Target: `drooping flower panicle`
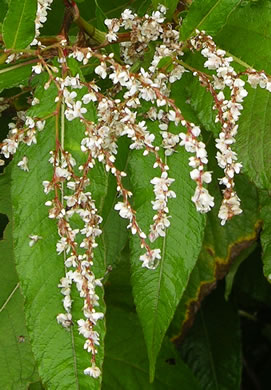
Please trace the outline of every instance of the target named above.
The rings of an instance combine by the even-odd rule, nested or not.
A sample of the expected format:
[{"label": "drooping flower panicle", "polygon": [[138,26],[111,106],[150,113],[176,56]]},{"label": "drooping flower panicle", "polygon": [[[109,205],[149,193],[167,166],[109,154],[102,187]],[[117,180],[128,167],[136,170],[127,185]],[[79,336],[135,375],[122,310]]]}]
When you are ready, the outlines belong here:
[{"label": "drooping flower panicle", "polygon": [[[7,159],[14,155],[21,143],[31,146],[36,145],[40,131],[47,131],[46,120],[51,117],[61,118],[69,123],[74,121],[81,124],[82,132],[79,147],[82,157],[80,164],[66,147],[64,134],[57,127],[55,149],[50,152],[49,162],[52,166],[52,179],[44,178],[43,189],[48,198],[45,204],[48,209],[48,217],[56,221],[59,239],[56,244],[56,253],[64,257],[65,273],[58,285],[63,296],[63,313],[57,314],[57,322],[67,329],[74,325],[85,340],[84,347],[91,355],[90,364],[83,372],[94,378],[101,376],[101,369],[96,365],[100,339],[96,324],[105,315],[100,307],[99,289],[103,286],[103,279],[94,274],[95,251],[102,233],[102,220],[93,196],[89,173],[96,164],[103,164],[105,172],[115,177],[118,199],[113,209],[128,222],[127,227],[133,235],[137,236],[142,250],[139,260],[144,268],[154,269],[158,266],[162,256],[158,238],[165,237],[171,223],[169,201],[183,196],[174,192],[175,178],[171,175],[168,162],[174,153],[182,153],[181,146],[189,153],[190,176],[196,186],[192,200],[200,213],[207,213],[214,205],[214,198],[208,191],[208,185],[212,179],[212,172],[208,170],[208,157],[200,126],[188,120],[172,97],[172,84],[179,80],[191,69],[182,61],[184,46],[199,51],[205,60],[204,65],[213,75],[196,70],[192,73],[212,95],[216,112],[216,121],[222,126],[216,139],[217,163],[224,173],[219,182],[223,187],[223,199],[218,215],[222,223],[241,213],[240,200],[235,190],[234,176],[240,172],[242,167],[233,148],[243,107],[242,104],[247,95],[246,82],[254,88],[259,86],[271,92],[271,80],[265,73],[250,69],[238,74],[232,65],[233,59],[215,45],[212,37],[200,31],[186,43],[179,41],[179,31],[166,22],[166,8],[161,4],[156,11],[141,18],[130,10],[123,11],[120,19],[105,19],[108,30],[105,44],[120,42],[121,61],[117,61],[113,53],[109,54],[101,48],[84,47],[79,40],[71,47],[66,36],[52,48],[52,55],[43,55],[41,42],[39,41],[40,29],[45,22],[53,0],[38,0],[38,5],[35,26],[35,38],[31,45],[37,45],[37,60],[32,67],[32,77],[39,77],[45,72],[47,80],[43,86],[46,91],[52,84],[58,89],[53,112],[45,117],[40,117],[19,111],[10,126],[8,135],[1,144],[1,154]],[[130,151],[138,150],[144,156],[153,155],[153,176],[148,179],[153,188],[153,199],[150,206],[154,213],[148,232],[142,231],[133,203],[133,192],[124,185],[127,173],[117,167],[120,137],[127,137]],[[72,288],[74,284],[82,300],[82,318],[74,322],[72,313],[73,307]],[[91,81],[86,81],[80,72],[70,70],[71,61],[82,67],[95,64]],[[26,176],[31,170],[31,162],[25,154],[17,164]],[[150,43],[157,42],[147,68],[143,60]],[[38,244],[42,237],[35,232],[28,236],[30,248]],[[11,53],[6,62],[15,61],[25,53]],[[38,96],[32,96],[31,107],[40,105]],[[1,112],[9,107],[9,100],[3,98]],[[103,83],[111,85],[107,93],[103,93]],[[57,51],[58,56],[54,63],[50,61]],[[121,33],[127,38],[124,42]]]}]

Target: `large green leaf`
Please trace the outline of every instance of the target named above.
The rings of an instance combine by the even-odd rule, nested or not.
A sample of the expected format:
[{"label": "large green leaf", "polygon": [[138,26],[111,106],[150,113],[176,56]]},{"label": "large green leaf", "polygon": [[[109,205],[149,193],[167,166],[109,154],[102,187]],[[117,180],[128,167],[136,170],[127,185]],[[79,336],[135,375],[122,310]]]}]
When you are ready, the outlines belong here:
[{"label": "large green leaf", "polygon": [[[83,370],[89,366],[90,355],[83,349],[84,339],[78,334],[76,320],[82,317],[82,301],[74,290],[72,294],[74,299],[73,308],[74,327],[69,333],[56,323],[56,316],[63,311],[61,294],[57,286],[61,277],[65,275],[63,260],[56,254],[56,244],[58,237],[55,221],[48,219],[48,209],[43,205],[48,198],[43,191],[42,181],[52,179],[52,166],[48,163],[49,151],[55,149],[55,118],[51,118],[47,122],[45,129],[38,134],[38,144],[30,147],[22,146],[14,159],[14,168],[12,176],[12,199],[14,210],[14,249],[18,272],[25,301],[26,318],[35,357],[38,363],[41,377],[44,383],[51,389],[77,389],[81,388],[98,389],[100,385],[100,380],[91,378],[83,374]],[[64,148],[71,152],[80,166],[82,160],[79,141],[84,135],[84,128],[79,121],[67,122],[63,118],[61,128],[64,133]],[[101,212],[106,189],[106,182],[102,167],[96,166],[91,176],[91,181],[93,196],[97,200],[96,204]],[[95,262],[94,269],[96,277],[103,277],[105,270],[105,262],[103,246],[101,241],[99,248],[95,252]],[[101,365],[103,357],[103,339],[105,331],[103,321],[97,326],[101,339],[101,345],[98,349],[97,365]],[[16,167],[16,163],[25,155],[29,158],[29,172],[24,172]],[[33,247],[29,247],[29,237],[32,233],[42,237]],[[100,311],[104,310],[101,288],[98,292],[100,296]],[[32,116],[41,109],[35,106],[30,111]],[[47,98],[54,99],[54,90],[52,90]]]},{"label": "large green leaf", "polygon": [[195,31],[197,29],[206,31],[207,34],[215,35],[223,26],[226,23],[227,19],[232,12],[238,5],[240,2],[240,0],[194,0],[192,4],[186,17],[183,22],[180,33],[180,39],[185,40],[189,38]]},{"label": "large green leaf", "polygon": [[215,172],[213,180],[210,186],[211,193],[215,195],[216,203],[214,208],[207,216],[207,222],[202,250],[196,265],[192,272],[188,285],[178,307],[173,321],[171,325],[171,332],[177,343],[182,340],[186,332],[191,326],[193,322],[195,314],[199,308],[202,300],[215,286],[217,281],[225,276],[235,258],[245,249],[251,246],[256,240],[261,222],[259,212],[258,195],[255,186],[244,176],[240,176],[236,178],[236,190],[241,199],[243,211],[241,215],[233,217],[225,226],[221,226],[217,216],[220,205],[221,199],[220,189],[216,180],[220,175],[218,168],[214,165],[215,163],[212,158],[210,168]]},{"label": "large green leaf", "polygon": [[209,390],[239,390],[240,388],[242,366],[241,355],[241,344],[240,325],[238,313],[230,302],[226,303],[223,298],[223,289],[221,288],[209,297],[197,315],[195,323],[193,327],[190,331],[181,348],[181,352],[185,357],[187,362],[200,382],[202,389]]},{"label": "large green leaf", "polygon": [[259,1],[256,6],[249,1],[247,6],[238,8],[229,18],[225,26],[216,37],[216,44],[250,65],[249,66],[259,70],[263,69],[269,73],[271,72],[271,14],[270,1]]},{"label": "large green leaf", "polygon": [[[132,281],[134,297],[139,317],[142,325],[150,362],[150,374],[153,379],[155,363],[163,338],[186,286],[191,272],[194,266],[201,247],[205,217],[197,212],[191,200],[195,187],[189,177],[188,154],[182,150],[168,158],[169,176],[176,178],[171,188],[176,192],[177,198],[169,201],[170,219],[171,225],[164,239],[157,239],[155,247],[160,247],[162,256],[157,270],[147,270],[142,268],[139,259],[141,253],[140,246],[137,239],[132,239]],[[130,161],[131,174],[137,218],[144,231],[148,233],[148,227],[152,221],[153,213],[150,202],[154,197],[150,180],[158,174],[152,169],[153,162],[151,158],[142,157],[142,151],[134,154]]]},{"label": "large green leaf", "polygon": [[0,71],[0,92],[5,89],[7,88],[11,88],[18,85],[24,85],[30,77],[31,76],[32,66],[37,61],[33,61],[33,63],[24,65],[23,63],[11,66],[6,66],[1,68]]},{"label": "large green leaf", "polygon": [[105,354],[103,383],[102,390],[108,390],[123,389],[136,390],[140,389],[145,390],[174,390],[177,388],[184,390],[200,390],[201,388],[191,371],[178,356],[169,340],[165,338],[157,363],[156,375],[152,384],[149,383],[148,362],[144,340],[142,332],[138,318],[135,313],[119,308],[108,308],[107,315],[107,321],[108,325],[106,339],[106,349]]},{"label": "large green leaf", "polygon": [[237,136],[236,149],[239,159],[243,164],[244,170],[255,184],[260,188],[271,190],[271,174],[270,170],[271,160],[271,136],[270,132],[271,118],[271,97],[268,91],[260,89],[253,89],[248,86],[246,88],[249,92],[244,104],[244,111],[241,117]]},{"label": "large green leaf", "polygon": [[8,11],[3,24],[3,37],[6,47],[12,49],[24,49],[31,43],[34,38],[35,34],[35,22],[37,6],[37,2],[34,0],[10,0]]},{"label": "large green leaf", "polygon": [[147,352],[141,327],[137,316],[135,312],[131,290],[128,258],[130,253],[126,250],[122,255],[122,260],[110,276],[106,286],[105,295],[107,307],[107,332],[105,342],[105,354],[103,383],[102,390],[108,390],[123,389],[136,390],[140,388],[146,390],[163,390],[180,388],[190,390],[198,390],[199,388],[197,381],[189,369],[178,356],[173,346],[167,338],[163,344],[161,352],[158,358],[156,374],[153,384],[149,383]]},{"label": "large green leaf", "polygon": [[0,212],[8,215],[10,220],[4,233],[4,238],[0,242],[0,251],[1,255],[0,264],[0,282],[1,286],[0,295],[0,369],[1,373],[0,380],[0,385],[1,389],[25,390],[28,384],[38,380],[38,375],[26,328],[24,316],[24,307],[23,298],[21,294],[14,262],[12,239],[12,222],[10,192],[10,176],[6,171],[5,175],[0,175],[0,186],[1,190],[0,197]]}]

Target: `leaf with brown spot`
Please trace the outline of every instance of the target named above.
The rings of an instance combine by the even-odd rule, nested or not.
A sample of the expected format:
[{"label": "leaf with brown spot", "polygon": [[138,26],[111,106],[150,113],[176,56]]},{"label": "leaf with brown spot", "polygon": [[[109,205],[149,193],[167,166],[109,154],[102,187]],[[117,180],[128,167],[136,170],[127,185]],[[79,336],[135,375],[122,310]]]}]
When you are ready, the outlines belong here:
[{"label": "leaf with brown spot", "polygon": [[[217,280],[222,279],[227,273],[234,259],[245,249],[252,245],[257,238],[261,223],[259,212],[258,193],[256,188],[244,175],[240,175],[236,180],[236,189],[242,203],[243,213],[229,221],[225,226],[221,226],[217,216],[220,205],[218,200],[214,208],[208,215],[203,246],[196,265],[190,277],[189,283],[181,300],[170,329],[173,341],[178,343],[182,340],[185,333],[191,326],[194,320],[194,315],[198,310],[204,297],[215,288]],[[210,186],[210,192],[216,195],[216,199],[221,199],[220,189],[214,176],[213,182]],[[221,178],[221,173],[219,172],[213,175]],[[211,164],[210,169],[217,171]]]}]

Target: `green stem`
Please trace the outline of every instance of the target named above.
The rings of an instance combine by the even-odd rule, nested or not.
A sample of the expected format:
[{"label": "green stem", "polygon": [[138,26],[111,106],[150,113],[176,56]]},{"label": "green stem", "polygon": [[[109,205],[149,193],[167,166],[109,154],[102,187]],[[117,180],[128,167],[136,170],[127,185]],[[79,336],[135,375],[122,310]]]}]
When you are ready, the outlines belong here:
[{"label": "green stem", "polygon": [[78,8],[74,6],[73,9],[74,22],[93,39],[97,42],[97,43],[102,44],[107,41],[106,40],[106,33],[99,30],[95,28],[95,27],[80,16]]},{"label": "green stem", "polygon": [[101,31],[97,29],[92,25],[90,24],[85,20],[81,17],[80,17],[75,21],[79,27],[83,29],[86,33],[98,43],[101,44],[105,42],[106,40],[106,33]]}]

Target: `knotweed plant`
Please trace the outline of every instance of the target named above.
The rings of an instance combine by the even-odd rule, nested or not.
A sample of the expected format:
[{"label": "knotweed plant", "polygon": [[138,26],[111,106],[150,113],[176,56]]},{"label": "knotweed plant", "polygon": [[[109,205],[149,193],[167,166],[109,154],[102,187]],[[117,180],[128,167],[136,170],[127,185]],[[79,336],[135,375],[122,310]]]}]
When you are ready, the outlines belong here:
[{"label": "knotweed plant", "polygon": [[[54,0],[38,0],[35,13],[29,8],[33,23],[25,21],[26,31],[21,38],[9,38],[15,3],[13,0],[4,22],[1,51],[2,74],[28,65],[30,71],[24,79],[13,83],[12,87],[18,85],[20,89],[14,96],[2,95],[1,100],[1,113],[8,112],[18,97],[26,97],[26,102],[8,125],[9,130],[1,145],[1,165],[7,164],[17,152],[24,151],[14,169],[24,171],[26,183],[35,162],[31,162],[26,145],[32,150],[42,148],[41,135],[47,132],[53,146],[46,156],[51,174],[37,179],[47,197],[42,207],[47,208],[49,220],[54,220],[58,238],[54,244],[58,259],[63,262],[65,271],[58,283],[64,309],[56,315],[56,322],[68,332],[74,327],[84,340],[82,346],[89,354],[89,365],[83,369],[84,374],[94,378],[100,377],[102,372],[101,360],[96,361],[100,346],[99,324],[104,318],[104,310],[101,306],[103,284],[105,275],[95,274],[95,263],[103,231],[103,217],[99,199],[95,198],[95,169],[102,169],[104,174],[111,177],[108,183],[116,189],[114,212],[126,220],[131,239],[139,247],[137,260],[149,275],[159,269],[163,272],[160,262],[165,256],[164,249],[159,243],[170,234],[172,216],[171,207],[174,203],[181,208],[186,194],[175,190],[174,183],[176,179],[174,173],[182,170],[183,166],[175,166],[172,172],[170,162],[175,156],[188,153],[187,163],[190,171],[189,186],[194,188],[189,200],[198,214],[206,214],[219,202],[217,217],[222,225],[242,214],[242,203],[235,186],[235,178],[242,170],[242,164],[236,152],[235,145],[243,104],[250,89],[259,87],[271,92],[271,78],[263,71],[236,66],[234,57],[218,46],[208,32],[195,28],[187,39],[181,40],[182,17],[176,13],[172,23],[168,17],[168,9],[162,4],[139,15],[130,8],[124,9],[118,18],[105,18],[103,29],[99,30],[84,20],[76,3],[71,0],[64,0],[64,19],[59,35],[43,37],[42,30]],[[219,130],[215,137],[216,162],[220,170],[220,177],[212,179],[213,171],[209,166],[208,147],[209,139],[199,120],[191,120],[179,102],[175,87],[182,88],[182,79],[192,75],[211,98],[215,124]],[[121,167],[119,160],[125,144],[129,156],[140,156],[151,169],[148,186],[152,193],[148,207],[152,210],[152,220],[143,223],[138,219],[131,168]],[[38,228],[25,238],[31,251],[45,241]],[[217,199],[208,186],[213,180],[219,183],[223,200]],[[81,298],[81,317],[73,317],[74,296]],[[197,68],[189,59],[195,55],[203,65]]]}]

